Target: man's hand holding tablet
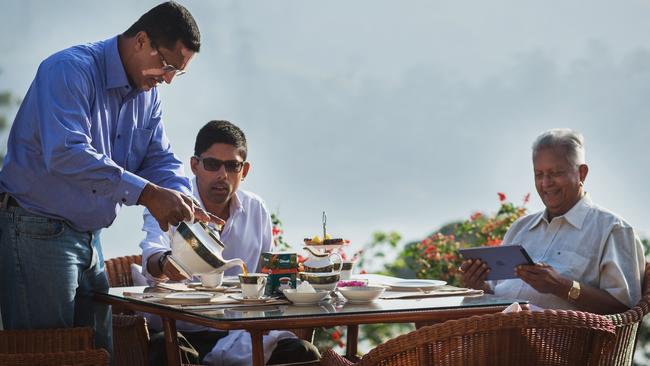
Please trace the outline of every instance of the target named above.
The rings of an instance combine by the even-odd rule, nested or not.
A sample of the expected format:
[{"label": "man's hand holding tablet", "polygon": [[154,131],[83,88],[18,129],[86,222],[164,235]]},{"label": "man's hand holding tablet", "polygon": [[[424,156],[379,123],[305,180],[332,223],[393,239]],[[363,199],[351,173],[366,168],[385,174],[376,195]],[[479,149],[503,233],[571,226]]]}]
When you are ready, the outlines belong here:
[{"label": "man's hand holding tablet", "polygon": [[473,288],[485,290],[487,287],[485,283],[486,280],[496,280],[517,278],[516,267],[520,265],[533,265],[534,263],[523,247],[519,245],[511,245],[507,246],[485,247],[462,249],[459,251],[465,259],[461,265],[460,269],[463,274],[465,286]]}]

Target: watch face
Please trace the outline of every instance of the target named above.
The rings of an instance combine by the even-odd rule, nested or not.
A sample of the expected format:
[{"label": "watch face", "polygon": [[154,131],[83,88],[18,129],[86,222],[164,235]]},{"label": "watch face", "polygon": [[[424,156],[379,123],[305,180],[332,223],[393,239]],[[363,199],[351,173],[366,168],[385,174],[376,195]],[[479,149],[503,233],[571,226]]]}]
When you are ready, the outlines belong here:
[{"label": "watch face", "polygon": [[580,294],[580,286],[578,282],[576,281],[574,281],[572,286],[568,294],[569,298],[574,299],[572,300],[577,300]]}]

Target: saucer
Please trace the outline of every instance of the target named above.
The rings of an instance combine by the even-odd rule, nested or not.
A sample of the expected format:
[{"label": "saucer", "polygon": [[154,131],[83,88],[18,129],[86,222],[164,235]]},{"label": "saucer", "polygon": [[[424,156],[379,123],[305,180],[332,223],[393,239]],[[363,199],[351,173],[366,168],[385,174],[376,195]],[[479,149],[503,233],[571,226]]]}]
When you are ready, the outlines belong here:
[{"label": "saucer", "polygon": [[221,286],[211,287],[204,286],[199,282],[195,282],[197,283],[190,283],[189,282],[188,287],[199,291],[206,292],[223,292],[227,291],[230,287],[225,286]]},{"label": "saucer", "polygon": [[411,279],[409,280],[401,280],[393,282],[388,284],[392,290],[401,291],[406,291],[421,290],[425,291],[432,290],[447,284],[445,281],[437,280],[415,279]]}]

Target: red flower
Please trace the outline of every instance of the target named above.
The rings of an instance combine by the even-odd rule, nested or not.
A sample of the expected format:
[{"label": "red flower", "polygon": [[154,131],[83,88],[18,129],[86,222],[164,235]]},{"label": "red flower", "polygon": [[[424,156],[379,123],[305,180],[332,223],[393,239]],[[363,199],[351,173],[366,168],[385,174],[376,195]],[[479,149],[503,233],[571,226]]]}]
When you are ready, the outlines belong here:
[{"label": "red flower", "polygon": [[498,238],[492,237],[491,237],[487,240],[486,245],[489,246],[497,246],[501,244],[502,240]]},{"label": "red flower", "polygon": [[471,215],[470,220],[473,221],[474,221],[482,217],[482,213],[480,212],[475,212],[475,213]]},{"label": "red flower", "polygon": [[281,231],[278,227],[274,226],[273,225],[272,232],[272,236],[278,236],[281,232]]},{"label": "red flower", "polygon": [[501,192],[498,192],[499,200],[500,202],[504,202],[507,198],[505,194]]},{"label": "red flower", "polygon": [[335,330],[331,335],[332,340],[337,341],[341,338],[341,333],[337,330]]}]

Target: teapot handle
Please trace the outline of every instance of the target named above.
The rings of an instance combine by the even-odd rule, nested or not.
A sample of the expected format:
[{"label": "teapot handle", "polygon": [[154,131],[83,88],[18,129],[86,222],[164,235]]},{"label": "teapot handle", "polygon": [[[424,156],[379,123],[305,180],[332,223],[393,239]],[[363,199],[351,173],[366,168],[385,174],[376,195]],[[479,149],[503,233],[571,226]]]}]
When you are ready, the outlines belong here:
[{"label": "teapot handle", "polygon": [[338,257],[339,268],[337,272],[340,273],[342,269],[342,265],[343,261],[342,257],[339,253],[335,252],[332,252],[329,257],[332,262],[332,264],[336,264],[335,263],[331,258],[334,256]]}]

